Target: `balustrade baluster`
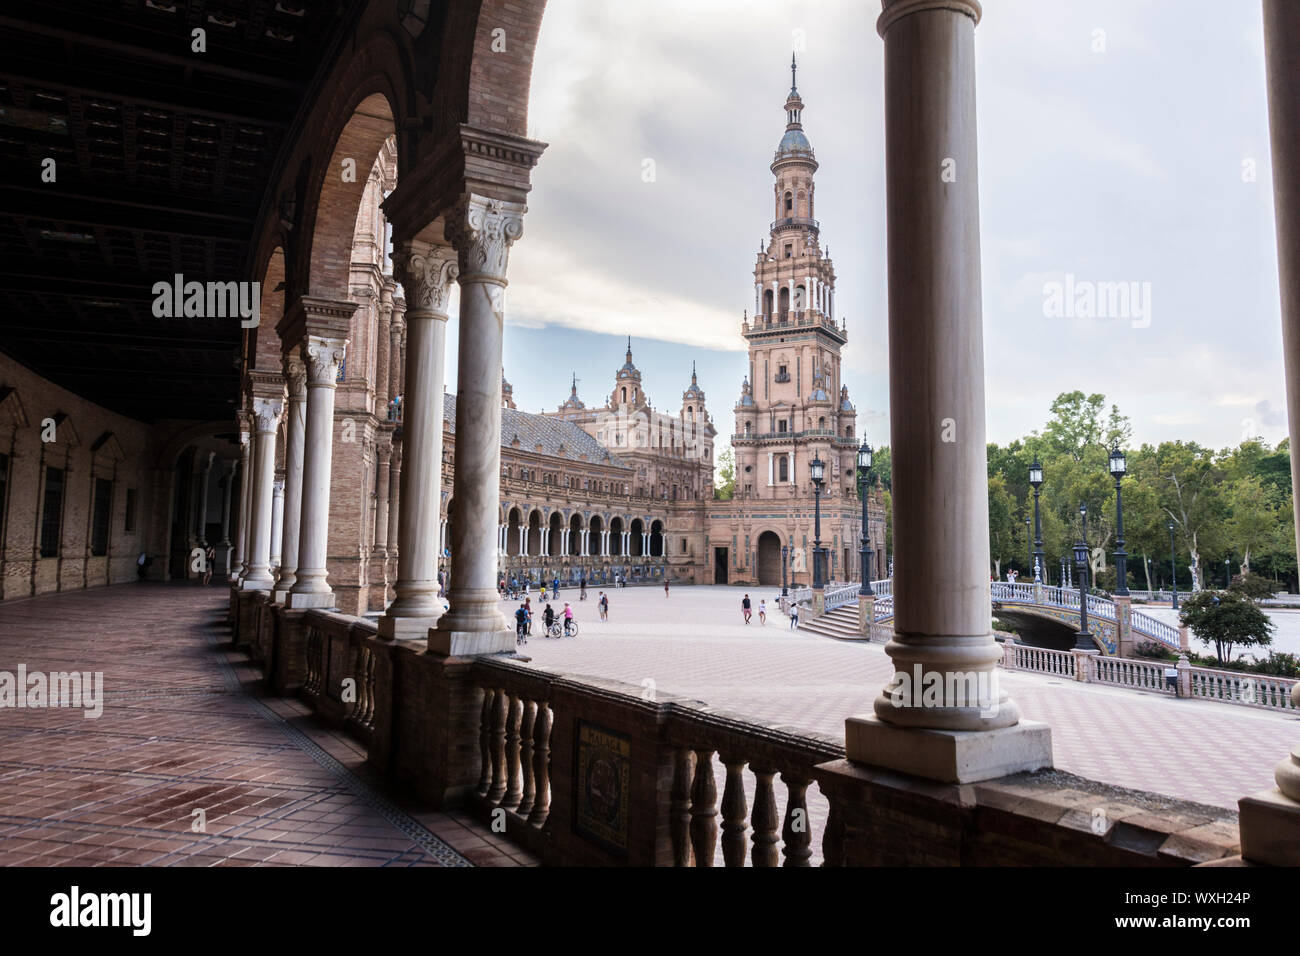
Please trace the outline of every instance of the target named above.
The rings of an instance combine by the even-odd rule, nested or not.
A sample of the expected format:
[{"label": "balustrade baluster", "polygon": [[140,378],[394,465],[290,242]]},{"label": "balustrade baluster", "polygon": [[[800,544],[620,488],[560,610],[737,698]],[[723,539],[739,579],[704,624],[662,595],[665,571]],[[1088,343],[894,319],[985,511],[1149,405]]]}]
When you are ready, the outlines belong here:
[{"label": "balustrade baluster", "polygon": [[516,809],[517,813],[526,818],[531,810],[535,796],[535,771],[533,765],[533,757],[534,743],[533,738],[537,707],[536,703],[530,700],[524,702],[520,731],[521,746],[520,751],[520,761],[523,781],[522,798]]},{"label": "balustrade baluster", "polygon": [[506,808],[517,807],[522,796],[522,788],[520,776],[520,726],[522,714],[522,703],[517,692],[508,695],[508,708],[505,731],[506,791],[500,805]]},{"label": "balustrade baluster", "polygon": [[528,818],[530,824],[539,827],[545,823],[549,812],[550,796],[549,771],[549,740],[552,724],[552,718],[550,708],[546,702],[538,701],[537,712],[533,737],[533,761],[535,781],[535,794],[533,806]]},{"label": "balustrade baluster", "polygon": [[494,696],[492,689],[483,688],[483,703],[480,712],[479,742],[481,762],[480,777],[476,789],[479,794],[486,796],[490,788],[491,780],[491,760],[490,751],[491,717],[493,708]]},{"label": "balustrade baluster", "polygon": [[746,847],[747,809],[743,773],[745,761],[740,758],[720,755],[726,769],[726,777],[721,807],[722,817],[722,845],[724,865],[730,867],[743,867]]},{"label": "balustrade baluster", "polygon": [[674,754],[674,770],[670,798],[670,832],[673,848],[674,867],[684,867],[692,865],[689,837],[690,811],[690,785],[693,769],[691,751],[687,748],[678,748]]},{"label": "balustrade baluster", "polygon": [[491,715],[491,733],[490,737],[492,776],[491,785],[487,795],[488,800],[498,804],[507,790],[506,765],[506,725],[508,709],[507,693],[502,689],[498,689],[494,691]]},{"label": "balustrade baluster", "polygon": [[787,789],[787,801],[784,825],[782,831],[784,867],[807,867],[812,854],[811,845],[811,827],[806,804],[806,790],[812,780],[782,771],[781,778]]},{"label": "balustrade baluster", "polygon": [[697,749],[694,779],[691,789],[690,830],[691,843],[696,867],[712,867],[717,839],[717,792],[712,761],[713,749]]}]

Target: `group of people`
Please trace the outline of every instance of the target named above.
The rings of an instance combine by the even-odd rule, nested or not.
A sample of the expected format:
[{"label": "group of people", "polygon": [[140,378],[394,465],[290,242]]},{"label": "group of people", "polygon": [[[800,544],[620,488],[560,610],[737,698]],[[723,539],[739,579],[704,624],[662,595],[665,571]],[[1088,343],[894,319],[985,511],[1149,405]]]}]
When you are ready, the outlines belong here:
[{"label": "group of people", "polygon": [[[507,580],[504,576],[499,579],[498,590],[503,600],[519,600],[521,595],[526,599],[529,595],[531,583],[527,576],[521,579],[513,575]],[[558,601],[560,592],[560,580],[556,577],[551,580],[548,592],[548,585],[543,581],[541,586],[540,597],[542,601],[549,599]],[[579,600],[587,600],[585,576],[579,581]]]},{"label": "group of people", "polygon": [[[752,602],[748,593],[746,593],[743,598],[741,603],[743,620],[746,625],[750,624],[753,612]],[[761,626],[766,624],[766,599],[760,599],[758,606],[758,614]]]},{"label": "group of people", "polygon": [[[525,598],[515,613],[517,637],[517,645],[526,644],[531,632],[533,613],[530,598]],[[573,628],[574,615],[570,602],[564,602],[564,607],[560,615],[563,621],[563,630],[564,636],[569,636]],[[547,603],[542,613],[543,622],[545,630],[545,636],[552,636],[550,632],[557,619],[557,615],[551,604]]]}]

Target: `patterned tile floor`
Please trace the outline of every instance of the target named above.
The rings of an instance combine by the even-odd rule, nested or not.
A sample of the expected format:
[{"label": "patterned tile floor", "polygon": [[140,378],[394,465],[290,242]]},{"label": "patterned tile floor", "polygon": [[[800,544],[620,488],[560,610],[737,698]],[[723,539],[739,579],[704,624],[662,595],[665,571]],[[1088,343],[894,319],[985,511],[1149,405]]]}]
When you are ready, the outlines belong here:
[{"label": "patterned tile floor", "polygon": [[[740,609],[744,589],[682,586],[665,598],[661,587],[612,589],[610,622],[599,622],[593,588],[586,603],[577,601],[577,590],[565,592],[553,606],[561,610],[564,598],[572,601],[582,630],[579,638],[555,640],[533,637],[523,650],[539,665],[564,672],[626,681],[640,690],[649,679],[659,691],[698,699],[732,712],[842,738],[845,716],[870,712],[875,695],[893,673],[882,646],[840,642],[788,629],[788,620],[775,608],[775,591],[751,589],[755,610],[760,597],[768,599],[768,624],[743,625]],[[1011,672],[1002,674],[1002,685],[1018,704],[1024,717],[1050,723],[1056,767],[1093,779],[1235,810],[1237,798],[1273,787],[1273,768],[1300,739],[1300,717],[1255,710],[1241,705],[1174,699],[1162,695],[1065,681],[1041,675]]]},{"label": "patterned tile floor", "polygon": [[0,865],[218,865],[401,866],[536,865],[536,859],[463,814],[430,812],[395,804],[365,770],[363,749],[348,737],[318,727],[298,701],[265,697],[245,656],[229,650],[224,587],[130,585],[0,603],[0,672],[102,671],[104,712],[93,720],[76,708],[0,709]]}]

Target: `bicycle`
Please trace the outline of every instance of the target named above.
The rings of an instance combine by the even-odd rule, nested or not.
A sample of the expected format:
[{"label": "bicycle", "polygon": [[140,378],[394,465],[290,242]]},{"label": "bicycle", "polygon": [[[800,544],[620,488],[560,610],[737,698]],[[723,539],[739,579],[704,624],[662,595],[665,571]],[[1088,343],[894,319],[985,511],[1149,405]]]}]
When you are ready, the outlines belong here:
[{"label": "bicycle", "polygon": [[576,637],[579,631],[578,622],[575,620],[570,621],[567,633],[566,633],[563,619],[558,619],[547,629],[547,636],[553,638],[559,638],[567,636],[571,636]]}]

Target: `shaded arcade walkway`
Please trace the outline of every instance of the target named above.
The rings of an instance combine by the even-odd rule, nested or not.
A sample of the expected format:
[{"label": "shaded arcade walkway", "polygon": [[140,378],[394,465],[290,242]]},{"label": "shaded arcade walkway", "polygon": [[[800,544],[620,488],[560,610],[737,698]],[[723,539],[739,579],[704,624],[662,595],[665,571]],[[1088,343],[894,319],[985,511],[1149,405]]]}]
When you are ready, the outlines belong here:
[{"label": "shaded arcade walkway", "polygon": [[0,865],[254,865],[445,866],[533,864],[537,861],[466,816],[399,807],[381,791],[363,765],[364,753],[353,740],[314,725],[297,701],[264,697],[245,656],[230,650],[225,615],[226,588],[136,584],[0,603],[0,672],[102,671],[103,715],[89,720],[79,708],[0,709]]}]

